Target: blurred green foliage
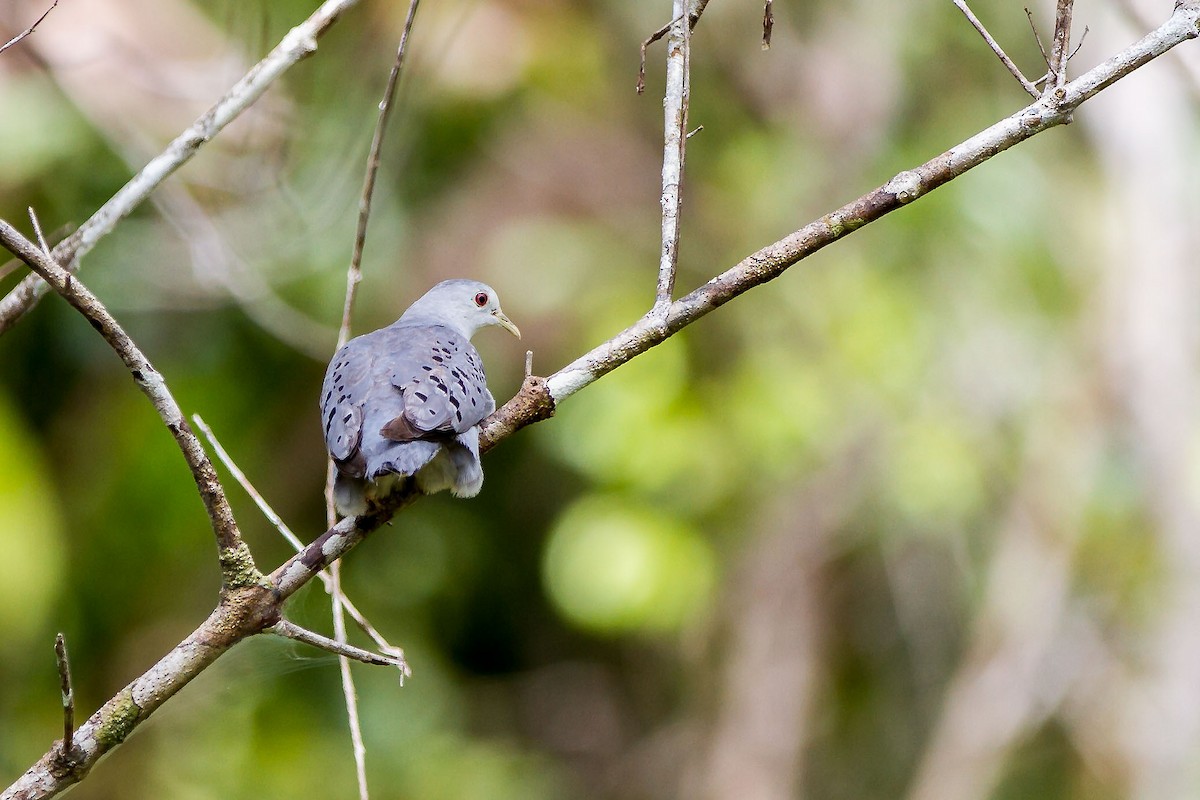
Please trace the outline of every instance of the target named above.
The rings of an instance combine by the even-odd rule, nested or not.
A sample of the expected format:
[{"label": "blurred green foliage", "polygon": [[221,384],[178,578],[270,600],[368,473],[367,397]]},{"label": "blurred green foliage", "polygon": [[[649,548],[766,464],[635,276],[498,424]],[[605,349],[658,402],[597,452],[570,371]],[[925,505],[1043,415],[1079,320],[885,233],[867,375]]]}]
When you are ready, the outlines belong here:
[{"label": "blurred green foliage", "polygon": [[[478,500],[425,499],[345,560],[347,594],[409,658],[415,675],[402,689],[391,671],[356,667],[372,797],[428,799],[691,796],[680,773],[702,773],[745,596],[771,590],[748,566],[774,536],[812,537],[820,688],[805,728],[803,791],[814,797],[894,798],[906,789],[972,626],[996,533],[1019,482],[1024,444],[1065,374],[1093,368],[1081,328],[1093,299],[1087,252],[1062,246],[1061,236],[1097,234],[1086,198],[1107,189],[1086,145],[1073,130],[1042,136],[819,254],[601,380],[486,458],[487,484]],[[520,343],[480,336],[493,391],[501,401],[520,385],[523,347],[534,349],[534,372],[547,374],[634,321],[650,305],[657,256],[662,44],[651,47],[646,97],[633,95],[638,44],[665,19],[669,4],[456,0],[422,6],[376,200],[355,331],[382,326],[436,279],[467,275],[490,281],[527,337]],[[82,274],[154,360],[187,413],[200,412],[263,494],[304,539],[322,530],[323,458],[315,405],[324,363],[304,353],[332,351],[366,147],[406,3],[362,2],[268,95],[272,109],[203,151],[171,184],[193,198],[199,219],[164,205],[140,209],[86,259]],[[172,440],[113,356],[84,321],[51,296],[0,341],[0,680],[0,773],[14,779],[60,735],[52,636],[64,630],[74,659],[80,715],[86,715],[180,640],[213,606],[219,578],[202,506]],[[1026,99],[947,3],[850,11],[865,27],[852,37],[838,22],[842,3],[778,4],[774,48],[760,54],[756,6],[715,2],[695,33],[691,120],[705,129],[689,141],[679,287],[685,292],[754,251],[1019,108]],[[335,659],[288,642],[246,642],[185,689],[74,791],[77,798],[352,797],[353,765]],[[88,115],[65,87],[68,64],[44,64],[13,50],[0,68],[0,216],[17,221],[34,205],[47,232],[80,223],[165,143],[147,132],[158,110],[135,65],[120,95],[135,108],[120,126]],[[1088,494],[1074,579],[1108,625],[1137,625],[1159,570],[1140,478],[1130,455],[1114,447]],[[227,78],[185,99],[194,116],[260,54],[316,4],[220,1],[199,5],[221,45],[196,71]],[[1102,797],[1061,729],[1033,730],[995,797]],[[225,484],[261,568],[274,568],[289,552],[233,481]],[[288,607],[296,622],[329,632],[327,597],[309,586]],[[999,36],[1024,37],[1024,17],[994,9]],[[811,493],[835,474],[839,498]],[[65,3],[44,24],[77,12]]]}]

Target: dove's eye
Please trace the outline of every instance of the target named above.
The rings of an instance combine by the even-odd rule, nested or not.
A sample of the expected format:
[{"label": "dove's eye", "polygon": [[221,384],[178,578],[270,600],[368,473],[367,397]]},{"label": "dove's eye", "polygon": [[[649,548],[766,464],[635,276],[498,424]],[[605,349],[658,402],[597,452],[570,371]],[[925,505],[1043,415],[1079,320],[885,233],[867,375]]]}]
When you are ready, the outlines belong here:
[{"label": "dove's eye", "polygon": [[480,292],[475,295],[474,300],[475,304],[479,307],[483,307],[487,304],[489,299],[487,294],[483,292]]}]

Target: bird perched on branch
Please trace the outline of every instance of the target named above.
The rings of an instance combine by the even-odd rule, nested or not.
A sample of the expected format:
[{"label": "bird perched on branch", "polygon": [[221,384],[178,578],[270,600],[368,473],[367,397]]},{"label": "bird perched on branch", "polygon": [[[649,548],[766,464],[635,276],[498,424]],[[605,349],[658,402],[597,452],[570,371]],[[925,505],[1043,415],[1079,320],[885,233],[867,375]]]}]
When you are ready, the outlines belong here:
[{"label": "bird perched on branch", "polygon": [[369,501],[384,497],[412,476],[421,492],[428,494],[448,489],[457,497],[474,497],[484,482],[479,457],[479,423],[496,408],[477,353],[469,340],[479,329],[497,324],[520,338],[519,328],[502,312],[494,289],[477,281],[457,279],[440,282],[409,307],[394,324],[351,340],[336,353],[325,374],[320,404],[326,446],[336,468],[334,494],[336,509],[345,516],[365,513]]}]

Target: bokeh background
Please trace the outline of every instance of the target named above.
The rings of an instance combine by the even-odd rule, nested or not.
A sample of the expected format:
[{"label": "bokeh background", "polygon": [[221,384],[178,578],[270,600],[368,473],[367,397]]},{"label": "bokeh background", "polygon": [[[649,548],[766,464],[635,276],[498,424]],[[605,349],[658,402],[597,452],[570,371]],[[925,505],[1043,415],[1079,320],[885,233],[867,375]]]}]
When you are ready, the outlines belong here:
[{"label": "bokeh background", "polygon": [[[356,666],[373,798],[1176,798],[1200,794],[1200,468],[1196,422],[1200,243],[1200,46],[1187,44],[1084,105],[1074,124],[1042,135],[805,261],[568,400],[556,418],[521,432],[487,457],[485,491],[473,501],[427,498],[352,552],[343,566],[348,594],[411,661],[415,675],[402,689],[393,670]],[[634,94],[639,43],[670,16],[667,0],[426,0],[418,14],[368,240],[355,332],[385,325],[434,281],[468,275],[493,283],[525,340],[485,331],[478,339],[498,399],[519,387],[526,347],[546,375],[629,324],[651,304],[657,263],[663,48],[651,48],[646,95]],[[366,148],[407,3],[363,0],[258,105],[203,151],[86,259],[82,275],[158,364],[187,413],[200,412],[273,506],[307,540],[323,529],[323,457],[315,400],[340,313]],[[205,515],[174,443],[105,344],[67,305],[49,296],[0,343],[0,784],[11,782],[61,734],[53,634],[66,632],[83,717],[193,630],[215,603],[219,576]],[[760,51],[760,2],[713,0],[694,36],[691,123],[705,127],[689,141],[678,287],[685,292],[752,252],[1019,109],[1028,99],[950,2],[777,2],[773,49]],[[0,57],[0,215],[23,226],[30,205],[54,239],[80,223],[316,5],[312,0],[65,0],[29,40]],[[306,647],[261,637],[238,646],[170,702],[72,792],[82,798],[354,797],[354,770],[336,660]],[[1075,74],[1103,60],[1167,17],[1170,2],[1079,2]],[[1041,60],[1019,5],[979,0],[974,9],[1031,76]],[[226,487],[261,567],[275,567],[289,550],[231,480]],[[289,604],[294,621],[328,632],[328,599],[314,584]],[[0,10],[6,39],[44,11],[42,0],[9,0]],[[1048,41],[1053,3],[1037,2],[1034,17]]]}]

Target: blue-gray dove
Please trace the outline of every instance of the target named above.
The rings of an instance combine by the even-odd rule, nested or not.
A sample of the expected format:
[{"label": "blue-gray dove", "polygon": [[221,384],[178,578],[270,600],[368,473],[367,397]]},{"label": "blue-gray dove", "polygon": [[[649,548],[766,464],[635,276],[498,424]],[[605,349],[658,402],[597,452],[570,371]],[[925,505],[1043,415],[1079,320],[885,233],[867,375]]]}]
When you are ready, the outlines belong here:
[{"label": "blue-gray dove", "polygon": [[351,340],[333,356],[324,380],[320,405],[326,446],[336,468],[334,495],[337,511],[346,516],[365,513],[371,500],[382,498],[412,476],[421,492],[428,494],[448,489],[457,497],[475,497],[484,480],[479,458],[479,423],[495,409],[478,353],[469,340],[481,328],[497,324],[520,338],[518,327],[502,312],[494,289],[477,281],[459,279],[440,282],[409,307],[394,324]]}]

